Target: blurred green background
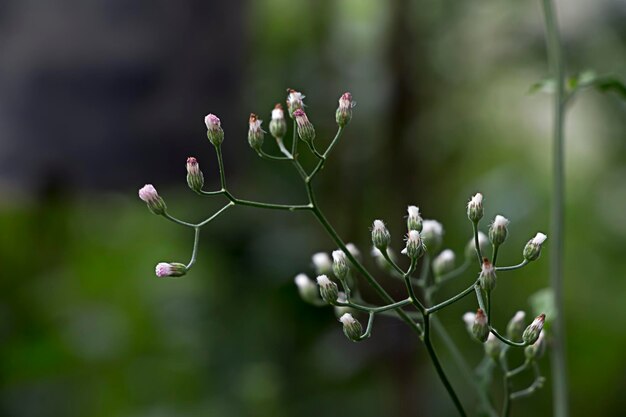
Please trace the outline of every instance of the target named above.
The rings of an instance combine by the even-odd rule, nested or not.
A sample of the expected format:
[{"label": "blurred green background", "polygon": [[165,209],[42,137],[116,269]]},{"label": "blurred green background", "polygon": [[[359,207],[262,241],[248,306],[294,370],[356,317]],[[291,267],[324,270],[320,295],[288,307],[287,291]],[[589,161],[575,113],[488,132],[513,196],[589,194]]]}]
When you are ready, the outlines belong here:
[{"label": "blurred green background", "polygon": [[[135,193],[145,183],[154,183],[175,216],[196,222],[213,213],[222,202],[195,196],[185,185],[185,157],[197,156],[210,190],[218,183],[215,156],[205,137],[204,114],[212,112],[221,117],[226,136],[223,148],[230,187],[237,197],[285,203],[305,202],[304,190],[291,167],[259,160],[246,144],[247,116],[252,111],[268,121],[273,104],[284,101],[287,86],[302,91],[321,147],[335,134],[334,114],[340,94],[350,90],[358,104],[349,127],[316,184],[320,204],[343,237],[368,254],[369,226],[374,218],[386,219],[399,253],[407,204],[419,205],[424,216],[444,223],[446,245],[460,256],[472,230],[465,216],[465,201],[478,190],[484,194],[487,220],[500,213],[511,219],[510,237],[499,255],[501,264],[518,263],[524,243],[538,231],[549,232],[551,96],[526,94],[530,85],[547,75],[540,2],[491,1],[259,0],[245,2],[62,0],[5,0],[0,7],[0,368],[0,415],[13,417],[310,416],[449,416],[455,413],[417,338],[399,320],[377,318],[372,339],[358,345],[346,341],[331,309],[311,307],[300,300],[292,279],[299,271],[311,274],[310,254],[336,249],[308,213],[265,212],[243,207],[229,211],[202,231],[198,265],[184,279],[155,279],[153,266],[160,261],[186,261],[191,251],[192,232],[150,214]],[[567,196],[565,281],[572,416],[624,416],[626,375],[624,247],[626,240],[626,106],[615,96],[588,91],[577,98],[567,120]],[[620,0],[557,2],[569,69],[573,73],[589,69],[626,77],[626,5]],[[543,257],[525,269],[501,277],[494,299],[495,324],[501,328],[518,309],[529,310],[528,297],[547,285],[549,241]],[[476,304],[470,297],[439,315],[472,366],[480,361],[482,349],[468,338],[460,316]],[[538,395],[514,405],[513,415],[551,416],[550,376]],[[438,339],[434,341],[467,409],[474,410],[475,397]],[[403,297],[402,287],[376,271],[395,297]],[[441,297],[473,279],[469,271]],[[548,375],[549,357],[541,365]],[[367,300],[378,300],[365,288]]]}]

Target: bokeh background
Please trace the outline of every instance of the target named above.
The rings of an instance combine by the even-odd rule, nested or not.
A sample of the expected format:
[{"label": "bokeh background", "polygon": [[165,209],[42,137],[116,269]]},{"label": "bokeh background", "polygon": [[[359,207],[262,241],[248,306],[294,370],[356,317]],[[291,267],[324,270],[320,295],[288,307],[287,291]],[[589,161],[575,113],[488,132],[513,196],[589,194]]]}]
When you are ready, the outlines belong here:
[{"label": "bokeh background", "polygon": [[[372,339],[359,345],[347,342],[331,309],[313,307],[300,301],[292,278],[301,271],[312,275],[310,254],[335,248],[307,213],[266,212],[236,207],[203,230],[198,266],[182,280],[155,279],[153,271],[157,261],[187,261],[193,233],[150,214],[135,193],[145,183],[155,184],[174,215],[196,222],[213,213],[223,202],[196,196],[185,187],[185,158],[198,157],[210,189],[218,184],[215,156],[206,139],[203,116],[210,111],[220,116],[226,133],[224,151],[230,187],[238,197],[286,203],[304,201],[303,187],[291,167],[259,160],[246,144],[247,115],[254,111],[267,121],[274,103],[284,101],[288,86],[303,91],[321,146],[332,137],[338,96],[350,90],[358,104],[351,124],[316,184],[320,204],[343,237],[367,253],[371,220],[385,218],[400,251],[406,205],[419,204],[424,216],[444,222],[445,244],[460,256],[471,232],[463,206],[474,191],[484,193],[487,219],[499,213],[511,219],[510,236],[499,258],[503,264],[518,263],[524,243],[538,231],[549,230],[551,96],[527,94],[530,85],[548,75],[542,18],[539,1],[277,0],[231,1],[177,0],[3,0],[0,11],[0,415],[13,417],[326,416],[449,416],[455,413],[421,346],[405,325],[391,318],[377,319]],[[587,91],[577,98],[567,120],[566,304],[572,411],[573,416],[621,416],[626,408],[626,332],[624,256],[626,237],[626,105],[615,95]],[[589,69],[626,78],[626,4],[621,0],[557,1],[569,70],[574,73]],[[543,258],[524,270],[501,276],[494,303],[496,325],[502,327],[517,309],[530,310],[529,297],[548,285],[548,246]],[[469,339],[460,317],[476,303],[469,298],[439,315],[471,365],[478,365],[483,351]],[[544,389],[532,398],[514,405],[513,415],[551,416],[550,376]],[[434,341],[467,408],[473,411],[475,396],[438,339]],[[395,296],[402,297],[402,286],[376,272]],[[442,297],[473,279],[473,271],[442,293]],[[541,366],[549,372],[549,357]],[[366,299],[377,300],[364,288]]]}]

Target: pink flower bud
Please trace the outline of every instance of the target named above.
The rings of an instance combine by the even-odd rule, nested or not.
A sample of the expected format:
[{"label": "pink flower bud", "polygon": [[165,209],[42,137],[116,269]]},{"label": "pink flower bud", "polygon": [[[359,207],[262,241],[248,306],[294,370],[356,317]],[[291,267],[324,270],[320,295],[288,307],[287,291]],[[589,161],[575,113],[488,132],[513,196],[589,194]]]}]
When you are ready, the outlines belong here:
[{"label": "pink flower bud", "polygon": [[189,157],[186,164],[187,174],[187,182],[190,189],[194,191],[199,192],[203,188],[204,182],[203,174],[199,167],[197,160],[193,157]]},{"label": "pink flower bud", "polygon": [[187,271],[186,265],[179,263],[169,263],[161,262],[156,265],[155,272],[157,277],[179,277],[185,275]]},{"label": "pink flower bud", "polygon": [[351,119],[352,115],[352,108],[355,104],[352,100],[352,96],[348,91],[340,97],[339,102],[339,106],[336,112],[336,121],[339,126],[342,127],[346,126]]},{"label": "pink flower bud", "polygon": [[205,118],[205,122],[207,129],[207,136],[211,143],[215,146],[219,146],[223,141],[224,137],[224,133],[221,126],[221,122],[219,118],[212,114],[208,114]]},{"label": "pink flower bud", "polygon": [[251,113],[249,119],[249,125],[248,138],[249,144],[252,148],[258,152],[260,152],[264,139],[264,133],[261,127],[262,121],[253,113]]},{"label": "pink flower bud", "polygon": [[166,207],[164,200],[158,195],[157,191],[152,184],[147,184],[139,190],[138,194],[140,199],[146,203],[150,211],[154,214],[160,215],[165,213]]},{"label": "pink flower bud", "polygon": [[286,101],[288,110],[290,117],[294,117],[293,113],[297,110],[304,107],[303,99],[306,97],[301,93],[292,89],[288,89],[288,96]]},{"label": "pink flower bud", "polygon": [[301,109],[298,109],[293,112],[293,117],[295,117],[297,125],[297,129],[299,137],[304,141],[310,143],[314,140],[315,136],[315,131],[314,127],[308,118],[305,112]]}]

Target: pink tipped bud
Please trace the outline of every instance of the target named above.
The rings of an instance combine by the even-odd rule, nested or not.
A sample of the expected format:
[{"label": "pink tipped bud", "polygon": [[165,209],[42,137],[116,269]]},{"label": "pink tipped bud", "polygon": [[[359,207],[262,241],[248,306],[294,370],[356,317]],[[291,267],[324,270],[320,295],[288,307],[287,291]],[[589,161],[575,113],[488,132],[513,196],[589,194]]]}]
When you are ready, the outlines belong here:
[{"label": "pink tipped bud", "polygon": [[314,140],[315,136],[315,131],[314,127],[308,118],[305,112],[301,109],[294,110],[293,116],[296,119],[298,135],[305,142],[310,143]]},{"label": "pink tipped bud", "polygon": [[339,102],[339,106],[336,111],[336,120],[337,124],[341,127],[345,127],[350,121],[352,117],[352,109],[356,103],[352,102],[352,96],[348,91],[340,97]]},{"label": "pink tipped bud", "polygon": [[221,126],[221,122],[219,118],[212,114],[208,114],[205,118],[205,122],[207,129],[207,136],[211,143],[215,146],[219,146],[223,141],[224,137],[224,133]]},{"label": "pink tipped bud", "polygon": [[157,277],[179,277],[185,275],[187,271],[186,265],[179,263],[169,263],[161,262],[156,265],[155,272]]},{"label": "pink tipped bud", "polygon": [[491,263],[487,258],[483,258],[482,269],[479,278],[479,283],[481,287],[484,291],[489,292],[495,289],[497,280],[495,269]]},{"label": "pink tipped bud", "polygon": [[152,184],[147,184],[139,190],[138,194],[140,199],[146,203],[150,211],[154,214],[161,215],[165,213],[166,207],[164,200],[158,195],[157,191]]},{"label": "pink tipped bud", "polygon": [[481,342],[484,343],[488,338],[490,331],[487,318],[482,309],[479,308],[476,313],[474,319],[474,323],[472,329],[473,334],[476,339]]},{"label": "pink tipped bud", "polygon": [[522,337],[523,341],[527,344],[534,344],[537,340],[543,328],[545,320],[545,314],[541,314],[535,318],[531,324],[524,330]]},{"label": "pink tipped bud", "polygon": [[253,113],[251,113],[249,119],[249,126],[248,137],[249,145],[256,151],[260,153],[260,151],[264,141],[264,132],[261,127],[262,121]]},{"label": "pink tipped bud", "polygon": [[304,106],[303,99],[306,97],[301,93],[292,89],[288,89],[288,96],[286,102],[289,115],[293,118],[294,116],[294,112],[299,109],[302,109]]},{"label": "pink tipped bud", "polygon": [[204,182],[203,174],[199,167],[197,160],[193,157],[189,157],[186,164],[187,172],[187,182],[190,189],[196,192],[200,192],[203,188]]},{"label": "pink tipped bud", "polygon": [[285,120],[284,113],[283,109],[280,103],[277,103],[272,111],[272,117],[269,125],[270,133],[277,139],[281,139],[285,136],[287,129],[287,125]]}]

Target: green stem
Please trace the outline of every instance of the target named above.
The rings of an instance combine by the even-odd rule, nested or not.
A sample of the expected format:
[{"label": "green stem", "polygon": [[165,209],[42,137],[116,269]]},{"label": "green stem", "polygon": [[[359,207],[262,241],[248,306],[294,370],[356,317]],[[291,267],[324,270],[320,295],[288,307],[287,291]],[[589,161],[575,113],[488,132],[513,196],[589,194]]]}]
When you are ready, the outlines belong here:
[{"label": "green stem", "polygon": [[492,265],[495,267],[497,260],[499,245],[493,245],[492,260]]},{"label": "green stem", "polygon": [[189,262],[186,266],[187,270],[188,270],[195,264],[196,260],[197,252],[199,244],[200,228],[201,227],[195,227],[194,230],[194,240],[191,258]]},{"label": "green stem", "polygon": [[344,128],[339,127],[335,136],[328,147],[324,153],[321,157],[316,166],[307,179],[312,179],[323,167],[330,153],[335,145],[338,141],[342,134]]},{"label": "green stem", "polygon": [[457,268],[437,278],[437,286],[442,285],[451,280],[459,276],[469,268],[470,264],[470,260],[466,258],[463,264]]},{"label": "green stem", "polygon": [[473,228],[474,240],[475,248],[477,255],[479,263],[479,265],[482,265],[483,259],[479,242],[478,233],[478,222],[472,222]]},{"label": "green stem", "polygon": [[363,340],[370,337],[372,332],[374,317],[375,316],[374,312],[370,312],[369,315],[367,326],[366,330],[364,334],[360,336],[359,340]]},{"label": "green stem", "polygon": [[449,299],[438,304],[434,306],[427,308],[425,311],[426,314],[429,315],[456,302],[460,300],[471,293],[474,289],[476,284],[477,286],[478,280],[471,285],[465,290]]},{"label": "green stem", "polygon": [[553,354],[552,367],[554,399],[553,412],[555,417],[569,417],[568,384],[567,378],[565,322],[563,303],[563,262],[564,228],[564,133],[565,72],[562,49],[555,7],[553,0],[542,0],[543,10],[545,21],[548,61],[552,75],[556,82],[556,93],[554,98],[553,155],[553,201],[551,213],[551,238],[553,243],[550,252],[550,274],[556,312],[552,326],[553,336]]},{"label": "green stem", "polygon": [[337,302],[332,305],[343,307],[348,307],[353,308],[357,310],[372,313],[381,313],[387,311],[392,310],[408,305],[412,303],[412,299],[405,299],[388,305],[377,307],[373,307],[361,305],[349,302]]},{"label": "green stem", "polygon": [[291,160],[291,158],[290,157],[282,156],[276,156],[268,154],[262,150],[259,150],[258,155],[262,158],[270,160],[274,160],[285,161]]},{"label": "green stem", "polygon": [[497,338],[504,343],[510,346],[517,347],[525,347],[529,345],[525,342],[514,342],[499,334],[496,329],[491,326],[489,326],[490,332]]},{"label": "green stem", "polygon": [[525,266],[529,263],[527,260],[523,260],[520,264],[514,265],[513,266],[497,267],[494,269],[497,271],[507,271],[519,269]]}]

